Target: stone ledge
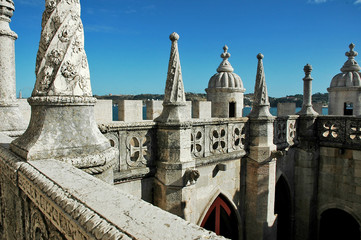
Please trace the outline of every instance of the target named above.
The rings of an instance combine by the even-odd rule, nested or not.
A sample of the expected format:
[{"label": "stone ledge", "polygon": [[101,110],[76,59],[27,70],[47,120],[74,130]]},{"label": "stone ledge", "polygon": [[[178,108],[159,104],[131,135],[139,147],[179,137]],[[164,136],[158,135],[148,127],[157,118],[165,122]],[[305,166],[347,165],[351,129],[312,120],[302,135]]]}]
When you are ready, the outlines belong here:
[{"label": "stone ledge", "polygon": [[[97,239],[214,239],[225,239],[199,227],[143,201],[125,193],[102,181],[85,173],[69,164],[54,160],[44,160],[25,162],[8,150],[1,148],[0,155],[2,172],[7,173],[17,171],[12,175],[20,177],[18,185],[53,224],[70,239],[78,239],[84,236]],[[174,236],[174,232],[179,233]]]},{"label": "stone ledge", "polygon": [[202,158],[195,158],[196,163],[196,167],[200,167],[208,165],[210,165],[222,162],[229,161],[239,160],[246,155],[246,151],[244,150],[238,150],[240,151],[235,151],[230,153],[222,154],[218,154]]}]

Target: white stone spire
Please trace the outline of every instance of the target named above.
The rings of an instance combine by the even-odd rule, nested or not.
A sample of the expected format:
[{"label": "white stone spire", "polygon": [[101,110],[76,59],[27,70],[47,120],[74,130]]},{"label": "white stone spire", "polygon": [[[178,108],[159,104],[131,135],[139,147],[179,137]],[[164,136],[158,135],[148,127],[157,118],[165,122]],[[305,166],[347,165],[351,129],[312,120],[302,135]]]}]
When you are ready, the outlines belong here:
[{"label": "white stone spire", "polygon": [[100,132],[94,118],[94,107],[96,99],[92,97],[87,59],[84,49],[84,39],[83,28],[80,16],[80,0],[45,0],[46,7],[43,16],[41,37],[36,64],[36,83],[32,95],[28,100],[32,110],[30,124],[24,134],[10,144],[11,150],[26,160],[35,160],[56,159],[73,165],[108,182],[113,182],[113,171],[112,167],[117,154],[117,149],[111,147],[109,142]]},{"label": "white stone spire", "polygon": [[167,78],[166,85],[164,100],[164,104],[174,104],[185,103],[185,96],[180,62],[178,48],[178,43],[179,35],[174,32],[169,37],[172,42],[170,58],[169,62]]},{"label": "white stone spire", "polygon": [[70,0],[62,1],[46,0],[46,6],[43,15],[41,37],[36,62],[36,84],[32,96],[55,96],[59,95],[92,96],[89,71],[87,59],[84,49],[84,35],[82,22],[80,18],[80,5],[79,0]]},{"label": "white stone spire", "polygon": [[163,104],[163,110],[161,114],[155,121],[162,122],[177,122],[189,119],[190,114],[186,112],[187,110],[186,105],[186,101],[183,82],[182,77],[181,66],[179,56],[178,47],[178,43],[179,35],[174,32],[169,37],[172,42],[170,58],[168,68],[165,92]]},{"label": "white stone spire", "polygon": [[251,112],[249,115],[251,117],[265,117],[272,116],[270,113],[269,109],[270,107],[265,78],[265,75],[263,65],[263,61],[261,60],[265,57],[260,53],[257,55],[258,63],[256,81],[254,93],[254,99]]}]

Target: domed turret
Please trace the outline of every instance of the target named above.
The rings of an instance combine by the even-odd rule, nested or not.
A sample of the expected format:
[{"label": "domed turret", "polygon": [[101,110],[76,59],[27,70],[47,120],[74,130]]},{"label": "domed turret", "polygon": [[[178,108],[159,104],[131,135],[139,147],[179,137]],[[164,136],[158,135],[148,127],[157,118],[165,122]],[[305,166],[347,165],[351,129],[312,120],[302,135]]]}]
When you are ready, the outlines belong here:
[{"label": "domed turret", "polygon": [[223,46],[224,52],[221,54],[222,62],[217,69],[217,73],[212,76],[209,81],[208,86],[206,90],[207,94],[207,100],[212,102],[212,117],[242,117],[243,105],[243,94],[245,91],[242,80],[238,75],[233,72],[234,70],[228,60],[231,55],[228,51],[228,46]]},{"label": "domed turret", "polygon": [[345,63],[341,69],[341,73],[334,76],[331,82],[330,88],[328,88],[329,94],[329,115],[361,115],[361,103],[359,99],[361,99],[361,73],[359,72],[361,68],[355,60],[355,57],[359,54],[354,50],[355,46],[352,42],[349,46],[350,51],[345,54],[349,58]]}]

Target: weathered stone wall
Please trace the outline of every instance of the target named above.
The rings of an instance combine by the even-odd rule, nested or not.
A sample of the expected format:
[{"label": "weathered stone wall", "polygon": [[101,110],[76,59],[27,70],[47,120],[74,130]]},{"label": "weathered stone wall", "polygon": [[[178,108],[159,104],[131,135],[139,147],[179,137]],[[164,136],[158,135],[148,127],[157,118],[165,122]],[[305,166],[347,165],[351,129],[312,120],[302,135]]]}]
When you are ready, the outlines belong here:
[{"label": "weathered stone wall", "polygon": [[[240,215],[241,209],[241,179],[240,181],[241,173],[241,159],[236,159],[234,160],[223,161],[219,163],[207,164],[202,164],[202,161],[197,162],[197,168],[200,174],[200,176],[195,185],[197,190],[195,195],[196,201],[196,209],[194,209],[196,222],[199,226],[201,224],[207,212],[215,199],[221,194],[231,202],[237,215],[239,219],[238,225],[241,230],[242,223]],[[222,170],[219,169],[218,164],[222,164]]]},{"label": "weathered stone wall", "polygon": [[318,198],[317,211],[318,219],[320,219],[320,215],[326,210],[332,208],[337,208],[345,211],[354,217],[357,222],[361,225],[361,151],[357,150],[335,148],[333,147],[320,147],[320,163],[318,185]]}]

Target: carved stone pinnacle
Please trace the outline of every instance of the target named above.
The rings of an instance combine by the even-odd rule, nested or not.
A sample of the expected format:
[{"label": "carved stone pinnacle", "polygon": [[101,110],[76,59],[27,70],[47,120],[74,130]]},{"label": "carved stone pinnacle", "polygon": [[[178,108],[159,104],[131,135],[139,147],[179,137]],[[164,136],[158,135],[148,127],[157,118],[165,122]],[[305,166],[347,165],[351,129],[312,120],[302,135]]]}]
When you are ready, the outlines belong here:
[{"label": "carved stone pinnacle", "polygon": [[312,70],[312,66],[310,64],[306,64],[304,67],[304,71],[306,74],[310,74]]},{"label": "carved stone pinnacle", "polygon": [[228,46],[226,45],[223,47],[224,53],[221,54],[221,58],[225,59],[226,61],[229,57],[230,59],[231,54],[229,53],[228,52]]},{"label": "carved stone pinnacle", "polygon": [[309,64],[308,64],[304,66],[305,77],[304,80],[312,80],[311,76],[310,75],[312,71],[312,66]]},{"label": "carved stone pinnacle", "polygon": [[345,53],[346,56],[350,59],[352,59],[358,55],[358,52],[354,51],[355,46],[356,45],[352,43],[349,45],[350,51]]},{"label": "carved stone pinnacle", "polygon": [[264,55],[260,53],[257,55],[257,59],[259,60],[262,60],[264,57]]},{"label": "carved stone pinnacle", "polygon": [[[15,10],[14,4],[13,0],[0,0],[0,16],[6,16],[4,17],[10,19],[13,15],[13,13]],[[9,21],[11,20],[7,20]]]},{"label": "carved stone pinnacle", "polygon": [[172,42],[175,41],[179,40],[179,35],[175,32],[174,32],[169,36],[171,37],[169,37]]}]

